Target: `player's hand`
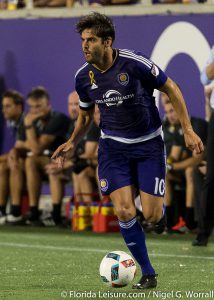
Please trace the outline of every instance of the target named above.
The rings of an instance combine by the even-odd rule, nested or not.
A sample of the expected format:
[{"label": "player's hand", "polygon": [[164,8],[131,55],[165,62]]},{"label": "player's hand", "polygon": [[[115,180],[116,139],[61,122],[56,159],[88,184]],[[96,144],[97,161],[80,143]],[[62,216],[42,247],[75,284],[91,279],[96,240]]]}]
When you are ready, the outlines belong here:
[{"label": "player's hand", "polygon": [[199,165],[198,169],[199,169],[200,172],[204,175],[206,175],[207,171],[207,162],[206,161],[202,161]]},{"label": "player's hand", "polygon": [[16,149],[14,148],[12,149],[11,149],[8,155],[8,163],[10,167],[11,170],[15,170],[18,166],[18,153]]},{"label": "player's hand", "polygon": [[190,150],[194,152],[194,154],[199,154],[203,152],[204,150],[204,146],[200,138],[192,129],[188,129],[185,133],[184,131],[184,137],[186,145],[186,147],[190,149]]},{"label": "player's hand", "polygon": [[74,143],[69,140],[67,142],[59,146],[55,152],[53,154],[51,158],[52,159],[56,162],[59,168],[63,168],[65,160],[65,159],[69,159],[74,155],[75,149],[76,147]]}]

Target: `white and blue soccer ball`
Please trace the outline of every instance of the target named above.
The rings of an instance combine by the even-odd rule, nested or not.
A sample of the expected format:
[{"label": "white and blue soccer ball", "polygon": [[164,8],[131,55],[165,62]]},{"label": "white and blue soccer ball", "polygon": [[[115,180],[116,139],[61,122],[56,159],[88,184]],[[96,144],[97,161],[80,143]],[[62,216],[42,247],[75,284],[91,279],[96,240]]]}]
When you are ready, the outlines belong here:
[{"label": "white and blue soccer ball", "polygon": [[110,252],[102,259],[99,270],[102,281],[107,285],[113,287],[123,287],[127,285],[134,279],[136,272],[136,264],[134,260],[130,255],[125,252],[121,251],[114,251]]}]

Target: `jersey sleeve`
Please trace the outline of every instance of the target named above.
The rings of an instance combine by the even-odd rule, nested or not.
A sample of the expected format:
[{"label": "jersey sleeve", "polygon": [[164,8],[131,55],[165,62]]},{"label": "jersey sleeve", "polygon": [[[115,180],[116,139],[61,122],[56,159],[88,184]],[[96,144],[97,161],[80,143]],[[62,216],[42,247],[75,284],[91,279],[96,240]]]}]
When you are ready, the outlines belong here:
[{"label": "jersey sleeve", "polygon": [[157,89],[164,85],[167,79],[167,76],[164,71],[163,71],[155,64],[149,59],[141,54],[135,54],[136,56],[135,60],[136,66],[136,71],[137,75],[141,81],[145,83],[152,89]]},{"label": "jersey sleeve", "polygon": [[78,74],[75,78],[75,88],[79,96],[79,103],[80,109],[84,110],[88,110],[92,109],[95,105],[94,101],[92,101],[89,97],[87,93],[87,87],[84,79],[83,76],[79,75]]}]

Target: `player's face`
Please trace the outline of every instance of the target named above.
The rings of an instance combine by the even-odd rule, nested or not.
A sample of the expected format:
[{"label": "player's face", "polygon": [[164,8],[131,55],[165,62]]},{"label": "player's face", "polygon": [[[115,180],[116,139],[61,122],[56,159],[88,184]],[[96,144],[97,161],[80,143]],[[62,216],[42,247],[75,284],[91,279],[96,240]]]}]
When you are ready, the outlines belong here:
[{"label": "player's face", "polygon": [[2,111],[5,119],[8,120],[16,120],[17,116],[19,116],[21,112],[21,106],[14,103],[13,99],[9,97],[4,97],[2,101]]},{"label": "player's face", "polygon": [[171,103],[167,103],[169,104],[165,104],[164,110],[165,108],[165,114],[168,120],[171,125],[175,125],[179,123],[179,120],[176,112],[173,107]]},{"label": "player's face", "polygon": [[68,102],[68,110],[69,116],[70,116],[72,120],[76,120],[78,118],[79,110],[79,98],[77,94],[71,93],[73,94],[69,95]]},{"label": "player's face", "polygon": [[37,114],[44,113],[44,115],[47,115],[49,113],[50,109],[50,105],[47,99],[45,97],[37,100],[32,99],[34,98],[29,98],[27,102],[28,102],[29,110],[31,114]]},{"label": "player's face", "polygon": [[104,56],[105,50],[105,45],[102,39],[94,34],[93,31],[93,29],[86,29],[82,32],[81,36],[82,42],[82,47],[85,57],[86,61],[91,64],[95,64],[100,62]]}]

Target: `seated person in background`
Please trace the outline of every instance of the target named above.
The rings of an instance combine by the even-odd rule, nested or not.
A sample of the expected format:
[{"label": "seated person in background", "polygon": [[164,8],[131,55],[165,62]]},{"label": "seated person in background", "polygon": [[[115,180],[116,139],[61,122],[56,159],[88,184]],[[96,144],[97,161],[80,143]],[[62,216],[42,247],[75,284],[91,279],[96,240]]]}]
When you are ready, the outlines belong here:
[{"label": "seated person in background", "polygon": [[[46,174],[48,175],[49,179],[51,195],[52,203],[53,207],[52,216],[48,218],[50,222],[54,225],[61,224],[61,205],[64,194],[64,188],[66,183],[72,180],[72,174],[73,160],[67,160],[64,165],[63,169],[58,168],[56,164],[51,160],[45,167]],[[69,94],[68,99],[68,112],[70,119],[70,124],[67,131],[66,135],[67,139],[73,131],[75,126],[76,121],[79,113],[79,95],[74,91]]]},{"label": "seated person in background", "polygon": [[78,202],[90,203],[93,201],[94,183],[96,183],[96,168],[98,163],[97,160],[98,143],[100,136],[100,131],[99,127],[100,119],[100,113],[98,108],[96,105],[94,116],[94,121],[85,137],[84,152],[78,156],[74,163],[73,172],[72,176],[74,185],[75,200]]},{"label": "seated person in background", "polygon": [[26,152],[25,168],[27,183],[27,189],[29,197],[30,207],[29,217],[26,223],[32,224],[37,223],[39,219],[39,214],[38,205],[41,189],[42,180],[44,179],[45,167],[50,161],[50,157],[54,149],[59,145],[66,140],[66,135],[69,124],[69,118],[62,113],[58,112],[52,111],[50,103],[50,98],[48,93],[44,87],[35,87],[27,96],[27,102],[29,107],[29,111],[24,118],[24,129],[20,133],[15,147],[18,149],[25,150]]},{"label": "seated person in background", "polygon": [[[61,204],[64,193],[63,188],[63,181],[68,180],[72,181],[74,192],[75,197],[75,201],[81,202],[85,202],[89,203],[92,199],[92,194],[94,190],[93,186],[93,182],[95,177],[95,170],[97,163],[97,153],[98,141],[100,134],[100,130],[97,125],[94,125],[99,123],[99,112],[97,108],[94,117],[96,122],[91,125],[88,133],[78,145],[74,156],[71,160],[67,160],[64,165],[63,169],[59,169],[56,163],[52,162],[46,166],[46,171],[49,176],[51,188],[51,192],[53,204],[53,212],[52,216],[53,220],[53,224],[61,224]],[[68,109],[71,120],[71,125],[68,132],[68,137],[73,131],[76,119],[77,119],[79,111],[79,97],[76,92],[72,92],[69,96],[68,105]]]},{"label": "seated person in background", "polygon": [[161,102],[162,104],[164,109],[165,115],[162,122],[162,126],[164,135],[164,141],[166,149],[166,152],[167,158],[170,154],[171,150],[174,143],[174,139],[176,132],[178,132],[181,126],[180,127],[180,123],[176,113],[171,104],[167,95],[163,93],[161,93]]},{"label": "seated person in background", "polygon": [[[23,120],[24,116],[23,112],[24,106],[24,99],[22,95],[18,92],[14,90],[8,90],[3,94],[2,101],[2,110],[4,118],[7,122],[4,134],[4,138],[5,146],[3,143],[3,153],[0,157],[0,224],[4,224],[6,221],[11,222],[19,220],[21,216],[20,202],[24,184],[23,162],[21,159],[17,162],[20,166],[19,170],[13,167],[12,158],[13,148],[15,144],[17,133],[23,125]],[[11,199],[11,215],[6,216],[6,206],[9,195]]]},{"label": "seated person in background", "polygon": [[[185,222],[182,218],[178,224],[172,228],[177,229],[186,225],[189,229],[193,229],[196,225],[194,221],[194,194],[193,171],[193,166],[199,164],[203,158],[203,153],[202,155],[192,156],[192,152],[191,152],[186,148],[182,130],[181,129],[177,116],[170,101],[165,102],[164,108],[166,116],[166,119],[163,123],[164,140],[166,141],[166,147],[167,145],[167,138],[171,137],[170,138],[171,144],[167,154],[168,170],[166,177],[166,190],[165,199],[166,209],[166,213],[168,217],[168,227],[171,227],[173,220],[172,221],[173,211],[172,203],[173,197],[173,192],[175,184],[181,184],[184,177],[186,182],[185,211]],[[196,133],[200,136],[204,143],[206,142],[207,130],[207,122],[199,118],[191,117],[191,123]]]}]

